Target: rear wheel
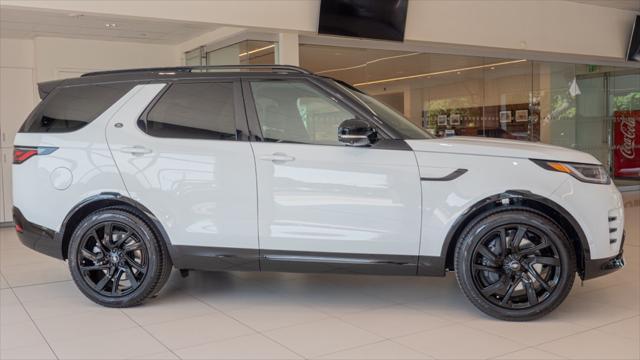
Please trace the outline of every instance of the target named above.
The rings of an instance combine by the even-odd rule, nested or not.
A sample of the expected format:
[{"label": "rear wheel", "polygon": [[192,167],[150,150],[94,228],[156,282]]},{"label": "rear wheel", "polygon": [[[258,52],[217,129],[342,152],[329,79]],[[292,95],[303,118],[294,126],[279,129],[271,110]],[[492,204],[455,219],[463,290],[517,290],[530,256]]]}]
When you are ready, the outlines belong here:
[{"label": "rear wheel", "polygon": [[505,320],[530,320],[541,317],[555,309],[567,296],[573,284],[576,270],[576,263],[574,251],[565,234],[553,221],[542,214],[531,210],[497,210],[472,223],[465,229],[455,251],[456,276],[463,291],[473,304],[488,315]]},{"label": "rear wheel", "polygon": [[78,288],[88,297],[95,302],[105,306],[116,307],[126,307],[136,305],[158,292],[163,285],[172,266],[166,249],[146,223],[139,217],[133,213],[120,208],[109,208],[94,212],[82,221],[74,232],[70,241],[68,259],[71,274]]}]

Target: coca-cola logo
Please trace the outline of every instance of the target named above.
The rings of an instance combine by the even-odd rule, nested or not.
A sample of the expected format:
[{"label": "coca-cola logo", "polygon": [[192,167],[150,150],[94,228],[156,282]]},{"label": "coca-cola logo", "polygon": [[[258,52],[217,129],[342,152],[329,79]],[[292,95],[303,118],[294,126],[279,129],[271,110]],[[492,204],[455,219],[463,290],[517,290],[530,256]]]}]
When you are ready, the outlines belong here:
[{"label": "coca-cola logo", "polygon": [[631,117],[622,117],[620,125],[620,131],[623,136],[622,144],[620,144],[620,151],[623,156],[629,159],[635,159],[635,140],[637,132],[635,118]]}]

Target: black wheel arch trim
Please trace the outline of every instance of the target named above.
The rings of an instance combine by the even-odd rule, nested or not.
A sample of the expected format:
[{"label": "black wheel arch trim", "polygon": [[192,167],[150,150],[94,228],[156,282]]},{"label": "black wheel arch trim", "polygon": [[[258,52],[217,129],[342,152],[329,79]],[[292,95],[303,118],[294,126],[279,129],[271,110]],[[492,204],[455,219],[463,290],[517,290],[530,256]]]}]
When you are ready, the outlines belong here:
[{"label": "black wheel arch trim", "polygon": [[[517,206],[530,207],[538,203],[541,209],[533,208],[537,210],[546,209],[550,209],[558,214],[562,218],[559,224],[570,239],[578,242],[576,249],[576,254],[578,261],[577,267],[580,276],[584,279],[586,265],[591,259],[590,249],[587,237],[578,222],[568,211],[558,204],[550,199],[527,190],[509,190],[502,193],[493,195],[485,198],[477,202],[465,210],[454,222],[447,234],[443,243],[441,253],[441,257],[447,260],[445,262],[446,269],[453,270],[453,254],[455,250],[455,244],[461,232],[468,223],[481,214],[489,210],[505,206]],[[549,214],[546,214],[558,223],[558,219]],[[571,229],[566,228],[567,224]]]},{"label": "black wheel arch trim", "polygon": [[[59,232],[55,233],[54,239],[61,244],[62,259],[66,259],[68,255],[68,246],[72,231],[68,231],[69,225],[73,230],[82,218],[99,209],[114,206],[128,206],[133,208],[144,215],[150,221],[149,225],[165,243],[171,259],[175,258],[175,251],[172,246],[168,234],[159,220],[146,206],[135,200],[116,192],[105,192],[88,197],[77,204],[68,212],[63,221]],[[79,219],[76,215],[80,215]],[[74,220],[81,219],[78,221]]]}]

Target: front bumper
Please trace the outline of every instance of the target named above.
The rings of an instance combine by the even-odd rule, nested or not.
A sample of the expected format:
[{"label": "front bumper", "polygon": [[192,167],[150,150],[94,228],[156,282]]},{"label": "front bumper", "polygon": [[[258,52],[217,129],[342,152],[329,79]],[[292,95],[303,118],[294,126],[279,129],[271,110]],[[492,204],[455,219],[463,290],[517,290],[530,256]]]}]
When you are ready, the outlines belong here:
[{"label": "front bumper", "polygon": [[587,280],[595,278],[614,272],[623,268],[624,266],[623,250],[625,235],[623,232],[622,240],[620,246],[620,250],[618,254],[612,257],[605,258],[599,259],[591,259],[585,260],[585,265],[583,274],[582,279]]},{"label": "front bumper", "polygon": [[45,227],[29,222],[23,215],[17,207],[13,207],[13,218],[16,228],[18,237],[23,244],[28,247],[41,253],[60,259],[64,259],[62,252],[62,240],[60,236],[57,236],[56,232]]}]

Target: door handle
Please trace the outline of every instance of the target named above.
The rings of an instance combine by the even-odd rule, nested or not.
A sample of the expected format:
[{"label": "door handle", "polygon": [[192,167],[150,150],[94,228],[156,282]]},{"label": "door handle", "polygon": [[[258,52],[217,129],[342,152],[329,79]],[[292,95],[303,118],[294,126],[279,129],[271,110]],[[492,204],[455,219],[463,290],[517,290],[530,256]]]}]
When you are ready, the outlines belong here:
[{"label": "door handle", "polygon": [[274,153],[270,155],[264,155],[259,158],[262,160],[276,162],[285,162],[294,161],[295,157],[282,153]]},{"label": "door handle", "polygon": [[137,146],[124,147],[119,151],[126,153],[127,153],[138,156],[151,153],[153,151],[152,150],[145,147],[136,145]]}]

